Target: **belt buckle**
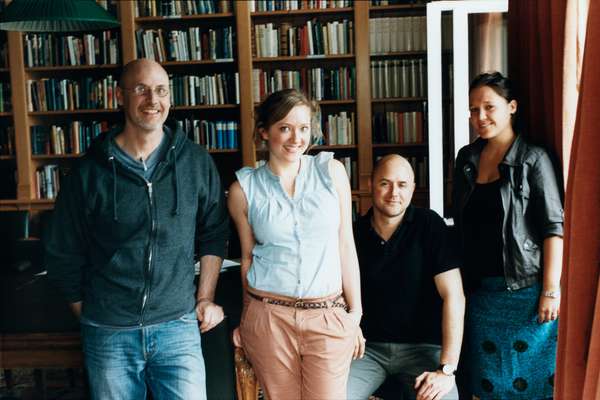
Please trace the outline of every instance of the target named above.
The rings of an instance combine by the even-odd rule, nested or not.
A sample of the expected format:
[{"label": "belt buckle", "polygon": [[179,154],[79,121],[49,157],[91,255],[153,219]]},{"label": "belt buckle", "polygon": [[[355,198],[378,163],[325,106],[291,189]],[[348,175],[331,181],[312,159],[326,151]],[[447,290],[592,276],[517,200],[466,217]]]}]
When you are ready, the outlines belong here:
[{"label": "belt buckle", "polygon": [[294,308],[304,308],[304,303],[303,299],[297,299],[294,303]]}]

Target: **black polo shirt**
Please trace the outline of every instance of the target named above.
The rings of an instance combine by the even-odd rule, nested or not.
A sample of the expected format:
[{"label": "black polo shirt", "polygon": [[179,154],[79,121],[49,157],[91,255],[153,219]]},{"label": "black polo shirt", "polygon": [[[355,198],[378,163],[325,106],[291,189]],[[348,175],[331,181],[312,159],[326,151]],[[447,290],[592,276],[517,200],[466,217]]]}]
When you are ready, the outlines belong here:
[{"label": "black polo shirt", "polygon": [[449,230],[440,216],[432,210],[409,206],[406,211],[402,222],[386,243],[371,226],[372,209],[358,221],[355,232],[355,237],[361,273],[363,316],[361,326],[366,339],[370,341],[406,343],[441,343],[441,310],[442,302],[434,283],[434,276],[458,266],[449,235]]}]

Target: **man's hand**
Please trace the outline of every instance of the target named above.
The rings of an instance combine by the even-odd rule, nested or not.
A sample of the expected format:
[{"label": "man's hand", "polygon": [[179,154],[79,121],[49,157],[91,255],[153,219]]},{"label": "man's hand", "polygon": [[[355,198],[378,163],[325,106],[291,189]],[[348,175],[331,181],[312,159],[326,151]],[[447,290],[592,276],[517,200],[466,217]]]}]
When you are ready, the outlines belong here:
[{"label": "man's hand", "polygon": [[201,321],[200,328],[201,333],[205,333],[214,327],[221,322],[224,318],[224,313],[222,308],[211,301],[206,299],[199,299],[196,304],[196,312],[198,320]]},{"label": "man's hand", "polygon": [[417,392],[416,400],[439,400],[449,392],[455,384],[455,377],[446,375],[439,371],[435,371],[433,372],[425,372],[418,376],[415,381],[415,389]]},{"label": "man's hand", "polygon": [[538,314],[538,322],[543,323],[553,321],[557,319],[559,315],[560,303],[560,297],[556,298],[549,297],[541,295],[543,296],[540,296]]}]

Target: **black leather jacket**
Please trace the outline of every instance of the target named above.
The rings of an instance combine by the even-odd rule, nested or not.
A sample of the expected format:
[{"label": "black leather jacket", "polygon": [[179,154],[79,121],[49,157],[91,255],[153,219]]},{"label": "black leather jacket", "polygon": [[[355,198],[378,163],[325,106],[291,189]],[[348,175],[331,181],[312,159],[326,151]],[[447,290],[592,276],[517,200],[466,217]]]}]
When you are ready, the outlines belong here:
[{"label": "black leather jacket", "polygon": [[[563,235],[563,223],[562,188],[559,184],[550,157],[544,149],[529,144],[518,134],[499,166],[501,185],[500,191],[503,211],[502,235],[503,241],[503,258],[504,276],[509,290],[517,290],[531,285],[540,280],[543,272],[543,242],[545,238]],[[464,147],[460,150],[456,161],[453,186],[454,221],[462,243],[464,238],[462,225],[464,208],[474,188],[478,173],[480,155],[487,141],[479,138],[475,142]],[[477,271],[464,271],[467,286],[477,285]]]}]

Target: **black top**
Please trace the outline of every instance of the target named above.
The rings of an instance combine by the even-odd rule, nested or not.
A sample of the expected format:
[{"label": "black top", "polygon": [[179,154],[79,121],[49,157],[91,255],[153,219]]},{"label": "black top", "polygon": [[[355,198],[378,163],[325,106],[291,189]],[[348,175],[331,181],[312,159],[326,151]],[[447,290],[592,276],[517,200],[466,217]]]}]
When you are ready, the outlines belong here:
[{"label": "black top", "polygon": [[500,192],[500,178],[492,182],[484,184],[477,183],[464,209],[464,245],[466,250],[464,256],[465,266],[479,277],[504,277],[502,257],[503,257],[502,225],[503,217],[503,211]]},{"label": "black top", "polygon": [[433,276],[457,267],[456,257],[449,240],[448,229],[440,216],[431,210],[409,206],[402,222],[387,242],[378,235],[371,225],[372,210],[359,219],[355,233],[361,276],[363,315],[361,326],[366,339],[371,341],[405,343],[441,343],[441,308],[442,302],[434,283]]},{"label": "black top", "polygon": [[[502,200],[503,214],[502,230],[503,240],[502,254],[503,268],[507,289],[516,290],[530,286],[541,280],[543,269],[543,239],[554,236],[563,237],[563,228],[562,185],[547,151],[539,147],[529,144],[520,133],[515,139],[498,166],[500,177],[500,195]],[[481,154],[489,141],[479,138],[472,143],[462,148],[456,158],[452,190],[453,217],[458,240],[464,246],[464,212],[466,204],[475,188]],[[478,284],[472,273],[465,268],[463,276],[466,290],[474,289]],[[469,248],[463,247],[463,251],[468,252]]]}]

